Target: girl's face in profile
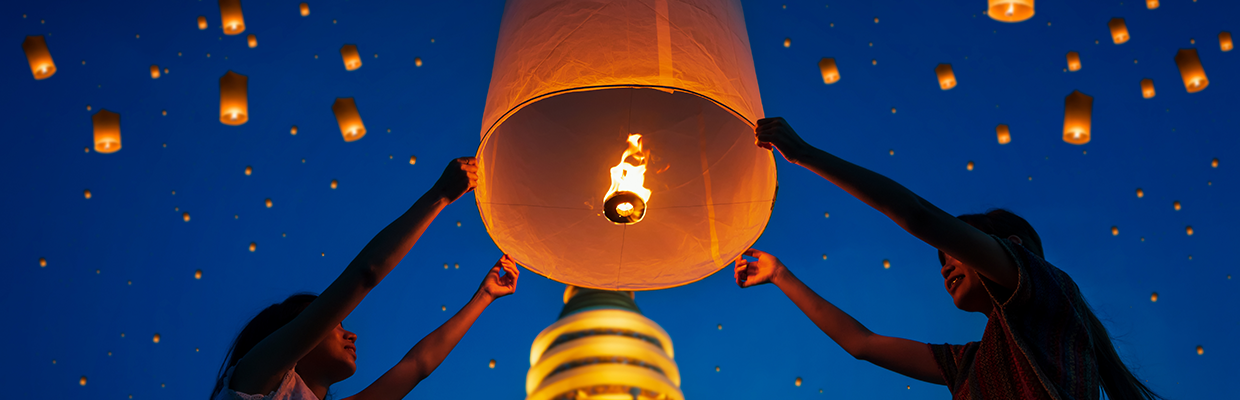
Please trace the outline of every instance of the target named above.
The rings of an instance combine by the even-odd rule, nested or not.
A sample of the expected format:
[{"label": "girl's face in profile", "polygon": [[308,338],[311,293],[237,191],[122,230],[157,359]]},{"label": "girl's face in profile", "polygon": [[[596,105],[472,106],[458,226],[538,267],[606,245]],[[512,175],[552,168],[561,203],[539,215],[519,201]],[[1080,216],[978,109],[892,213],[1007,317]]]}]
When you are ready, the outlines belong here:
[{"label": "girl's face in profile", "polygon": [[989,314],[992,308],[992,303],[981,281],[981,277],[973,269],[966,266],[950,256],[940,252],[939,256],[942,263],[941,273],[944,278],[945,289],[951,296],[956,307],[961,310]]},{"label": "girl's face in profile", "polygon": [[357,335],[347,330],[340,324],[312,350],[298,362],[297,370],[302,371],[311,369],[321,374],[315,374],[327,378],[332,382],[339,382],[353,375],[356,370],[356,361],[357,357],[355,344]]}]

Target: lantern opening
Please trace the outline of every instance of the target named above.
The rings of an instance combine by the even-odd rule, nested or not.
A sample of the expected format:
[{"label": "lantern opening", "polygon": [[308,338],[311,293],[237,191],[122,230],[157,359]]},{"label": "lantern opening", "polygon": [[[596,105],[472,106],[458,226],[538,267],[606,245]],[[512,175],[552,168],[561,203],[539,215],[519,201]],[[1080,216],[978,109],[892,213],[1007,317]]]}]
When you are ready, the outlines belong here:
[{"label": "lantern opening", "polygon": [[646,163],[649,152],[642,149],[641,134],[630,134],[627,140],[628,146],[622,156],[620,163],[610,169],[611,185],[607,193],[604,197],[604,214],[607,219],[618,224],[632,224],[640,221],[645,217],[646,204],[651,194],[650,190],[644,187],[644,177],[646,170]]}]

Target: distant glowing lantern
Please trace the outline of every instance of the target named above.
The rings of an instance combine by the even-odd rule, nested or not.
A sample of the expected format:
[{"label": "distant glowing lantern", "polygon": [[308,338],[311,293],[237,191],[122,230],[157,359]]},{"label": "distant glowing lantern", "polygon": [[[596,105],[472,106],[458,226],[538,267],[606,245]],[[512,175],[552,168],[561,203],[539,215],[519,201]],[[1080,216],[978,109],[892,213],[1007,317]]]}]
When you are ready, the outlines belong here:
[{"label": "distant glowing lantern", "polygon": [[330,183],[330,188],[332,189],[336,189],[338,186],[338,181],[333,179]]},{"label": "distant glowing lantern", "polygon": [[1173,209],[1176,211],[1180,211],[1181,209],[1181,205],[1179,201],[1174,201],[1173,204]]},{"label": "distant glowing lantern", "polygon": [[296,135],[298,131],[298,129],[296,125],[293,125],[290,130],[291,135]]},{"label": "distant glowing lantern", "polygon": [[1130,36],[1124,20],[1121,18],[1113,18],[1108,23],[1113,42],[1118,45],[1127,42],[1130,38]]},{"label": "distant glowing lantern", "polygon": [[411,155],[409,160],[409,164],[411,165],[415,165],[416,163],[416,156]]},{"label": "distant glowing lantern", "polygon": [[361,138],[367,133],[355,103],[354,98],[349,98],[337,98],[332,107],[334,113],[343,136],[344,141],[349,142],[355,141]]},{"label": "distant glowing lantern", "polygon": [[786,48],[790,47],[791,43],[791,39],[789,38],[785,38],[784,43],[783,43],[785,48]]},{"label": "distant glowing lantern", "polygon": [[196,270],[194,274],[194,277],[196,280],[200,280],[202,276],[202,271],[200,270]]},{"label": "distant glowing lantern", "polygon": [[248,176],[252,174],[252,167],[250,166],[246,166],[244,172],[246,176]]},{"label": "distant glowing lantern", "polygon": [[794,384],[796,387],[800,387],[801,386],[803,381],[801,377],[796,377],[794,383]]},{"label": "distant glowing lantern", "polygon": [[1064,121],[1063,140],[1068,143],[1078,145],[1082,145],[1088,143],[1091,138],[1091,130],[1092,108],[1093,98],[1078,91],[1074,91],[1065,98],[1065,114]]},{"label": "distant glowing lantern", "polygon": [[156,65],[151,65],[150,68],[150,75],[152,79],[158,79],[161,75],[159,67]]},{"label": "distant glowing lantern", "polygon": [[90,199],[92,196],[91,192],[89,189],[85,189],[84,192],[84,198],[86,199]]},{"label": "distant glowing lantern", "polygon": [[155,343],[159,343],[161,339],[161,338],[160,334],[156,333],[155,333],[152,340],[154,344]]},{"label": "distant glowing lantern", "polygon": [[[1200,346],[1200,345],[1196,347],[1196,351],[1198,355],[1203,355],[1204,351],[1203,346]],[[84,380],[84,377],[83,378]]]},{"label": "distant glowing lantern", "polygon": [[303,2],[299,5],[300,11],[300,15],[304,17],[309,15],[310,13],[309,7],[308,4]]},{"label": "distant glowing lantern", "polygon": [[1217,158],[1213,158],[1215,159],[1212,159],[1211,164],[1212,168],[1217,168],[1219,164],[1219,160]]},{"label": "distant glowing lantern", "polygon": [[43,36],[39,35],[37,36],[27,36],[23,42],[22,47],[26,56],[33,75],[35,80],[43,80],[55,74],[56,68]]},{"label": "distant glowing lantern", "polygon": [[420,67],[423,65],[423,61],[419,58],[421,57],[415,57],[415,58],[414,62],[416,67]]},{"label": "distant glowing lantern", "polygon": [[120,115],[106,110],[102,108],[99,112],[92,116],[94,135],[95,151],[103,154],[113,153],[121,149],[121,138]]},{"label": "distant glowing lantern", "polygon": [[1153,302],[1157,302],[1158,300],[1158,294],[1157,292],[1153,292],[1150,297],[1150,301]]},{"label": "distant glowing lantern", "polygon": [[257,43],[256,36],[253,34],[248,34],[247,39],[248,47],[253,48],[257,47]]},{"label": "distant glowing lantern", "polygon": [[235,126],[245,124],[248,120],[248,77],[236,73],[232,71],[229,71],[219,79],[220,93],[220,122],[227,125],[231,125]]},{"label": "distant glowing lantern", "polygon": [[998,144],[1004,145],[1010,143],[1011,139],[1010,131],[1008,125],[1004,124],[999,124],[996,128],[997,138]]},{"label": "distant glowing lantern", "polygon": [[974,167],[974,163],[972,161],[968,161],[966,168],[968,171],[972,171]]},{"label": "distant glowing lantern", "polygon": [[207,29],[208,25],[207,20],[205,16],[199,16],[197,19],[197,23],[199,30],[203,30]]},{"label": "distant glowing lantern", "polygon": [[362,66],[362,62],[358,51],[356,45],[350,44],[345,44],[340,50],[343,62],[347,71],[352,71],[356,70]]},{"label": "distant glowing lantern", "polygon": [[949,90],[955,87],[957,83],[953,70],[950,64],[939,64],[935,69],[935,70],[941,90]]},{"label": "distant glowing lantern", "polygon": [[[475,194],[485,228],[500,248],[528,269],[557,281],[583,287],[617,290],[650,290],[678,286],[702,279],[732,262],[759,237],[769,219],[777,182],[772,152],[753,145],[754,122],[764,116],[741,6],[737,1],[694,2],[652,1],[650,7],[633,7],[626,0],[604,0],[585,3],[554,0],[508,1],[499,31],[492,77],[484,110],[478,158],[480,182]],[[650,191],[650,202],[640,211],[640,196],[620,197],[625,190],[610,191],[615,166],[627,171],[624,176],[638,177],[625,165],[646,169],[642,187]],[[572,34],[550,36],[546,27],[574,26]],[[634,135],[639,135],[640,150],[630,151]],[[628,54],[623,63],[616,63],[613,54]],[[640,161],[632,156],[648,151],[652,154]]]},{"label": "distant glowing lantern", "polygon": [[255,252],[256,250],[256,242],[251,242],[249,246],[249,251],[251,252]]},{"label": "distant glowing lantern", "polygon": [[273,204],[271,199],[270,198],[266,198],[268,199],[265,199],[265,204],[266,208],[272,208]]},{"label": "distant glowing lantern", "polygon": [[1175,60],[1181,74],[1187,92],[1192,93],[1198,92],[1206,88],[1209,83],[1200,60],[1196,49],[1180,49],[1175,57]]},{"label": "distant glowing lantern", "polygon": [[1117,226],[1113,226],[1111,229],[1113,236],[1117,236],[1119,232],[1119,231]]},{"label": "distant glowing lantern", "polygon": [[184,221],[185,222],[189,222],[191,218],[189,213],[188,212],[184,212],[182,216]]},{"label": "distant glowing lantern", "polygon": [[1218,36],[1221,51],[1226,52],[1231,51],[1234,47],[1230,32],[1222,31]]},{"label": "distant glowing lantern", "polygon": [[890,261],[886,259],[885,258],[882,262],[883,268],[885,269],[889,269],[891,265]]},{"label": "distant glowing lantern", "polygon": [[496,365],[496,361],[493,359],[491,359],[488,364],[489,368],[494,369]]},{"label": "distant glowing lantern", "polygon": [[85,376],[81,376],[79,380],[80,387],[81,386],[85,386],[87,383],[87,377]]},{"label": "distant glowing lantern", "polygon": [[1143,190],[1141,188],[1137,188],[1136,191],[1136,196],[1139,198],[1143,198],[1144,194]]},{"label": "distant glowing lantern", "polygon": [[1187,226],[1186,229],[1186,233],[1188,236],[1192,236],[1194,233],[1194,231],[1192,227],[1191,226]]},{"label": "distant glowing lantern", "polygon": [[42,267],[46,267],[47,263],[46,259],[41,257],[39,259],[39,266]]},{"label": "distant glowing lantern", "polygon": [[1145,78],[1141,82],[1141,87],[1143,98],[1147,99],[1155,97],[1155,90],[1154,85],[1152,79]]},{"label": "distant glowing lantern", "polygon": [[1035,14],[1034,5],[1034,0],[989,0],[989,7],[986,14],[993,19],[998,21],[1011,23],[1024,21],[1030,18]]},{"label": "distant glowing lantern", "polygon": [[1153,10],[1158,8],[1160,4],[1159,5],[1159,0],[1146,0],[1147,9]]},{"label": "distant glowing lantern", "polygon": [[241,7],[241,0],[219,0],[218,3],[220,11],[223,30],[225,35],[236,35],[242,33],[245,29],[245,25]]},{"label": "distant glowing lantern", "polygon": [[1077,71],[1081,69],[1081,62],[1080,57],[1078,53],[1074,51],[1067,52],[1068,71]]},{"label": "distant glowing lantern", "polygon": [[835,61],[833,58],[822,58],[818,64],[825,84],[832,84],[839,81],[840,77],[839,71]]}]

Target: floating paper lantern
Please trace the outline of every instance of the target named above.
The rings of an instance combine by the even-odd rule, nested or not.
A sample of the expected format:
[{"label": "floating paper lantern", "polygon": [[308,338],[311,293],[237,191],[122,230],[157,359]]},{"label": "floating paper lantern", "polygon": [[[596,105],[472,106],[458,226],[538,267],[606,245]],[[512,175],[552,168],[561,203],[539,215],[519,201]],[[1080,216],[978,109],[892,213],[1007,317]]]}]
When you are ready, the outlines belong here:
[{"label": "floating paper lantern", "polygon": [[251,242],[249,246],[249,251],[251,252],[255,252],[256,250],[256,242]]},{"label": "floating paper lantern", "polygon": [[252,174],[252,167],[250,166],[246,166],[244,172],[246,176],[248,176]]},{"label": "floating paper lantern", "polygon": [[1009,127],[1005,124],[999,124],[996,128],[997,138],[998,144],[1004,145],[1010,143],[1011,137]]},{"label": "floating paper lantern", "polygon": [[1145,78],[1141,82],[1141,87],[1143,98],[1147,99],[1155,97],[1155,92],[1154,85],[1152,79]]},{"label": "floating paper lantern", "polygon": [[415,58],[414,62],[416,67],[421,67],[423,64],[422,59],[421,61],[420,57],[415,57]]},{"label": "floating paper lantern", "polygon": [[889,269],[891,265],[890,261],[886,259],[885,258],[882,262],[883,268],[885,269]]},{"label": "floating paper lantern", "polygon": [[308,4],[303,2],[299,5],[300,11],[300,15],[304,17],[309,15],[310,13],[309,7]]},{"label": "floating paper lantern", "polygon": [[85,376],[81,376],[79,380],[80,387],[81,386],[85,386],[87,382],[87,377]]},{"label": "floating paper lantern", "polygon": [[954,73],[950,64],[939,64],[935,69],[938,80],[941,90],[949,90],[955,87],[957,83]]},{"label": "floating paper lantern", "polygon": [[248,77],[236,73],[232,71],[229,71],[219,79],[220,93],[220,122],[227,125],[231,125],[235,126],[245,124],[248,120]]},{"label": "floating paper lantern", "polygon": [[409,164],[411,165],[415,165],[416,163],[416,156],[411,155],[409,160]]},{"label": "floating paper lantern", "polygon": [[89,189],[85,189],[87,190],[84,190],[84,198],[86,199],[90,199],[92,196],[91,192]]},{"label": "floating paper lantern", "polygon": [[493,359],[492,358],[489,362],[488,366],[489,368],[494,369],[496,365],[496,361]]},{"label": "floating paper lantern", "polygon": [[55,74],[56,68],[46,44],[45,38],[39,34],[38,36],[27,36],[23,42],[22,47],[26,56],[33,75],[35,80],[40,80],[48,78]]},{"label": "floating paper lantern", "polygon": [[270,198],[266,198],[268,199],[265,199],[265,204],[266,208],[271,208],[273,205],[272,201]]},{"label": "floating paper lantern", "polygon": [[[677,286],[700,280],[732,262],[758,238],[768,221],[775,193],[776,174],[772,152],[753,145],[754,124],[763,114],[742,8],[736,1],[693,2],[654,1],[651,7],[634,7],[627,0],[604,0],[585,3],[554,0],[509,0],[499,30],[493,71],[482,122],[478,158],[480,182],[474,195],[486,228],[499,247],[526,268],[554,280],[583,287],[617,290],[651,290]],[[617,162],[646,167],[643,187],[651,191],[642,220],[616,223],[608,214],[635,211],[637,203],[609,197]],[[629,150],[631,134],[639,134],[642,150],[619,160]],[[564,26],[574,27],[571,33],[552,34]],[[614,54],[627,54],[619,63]],[[647,151],[654,156],[637,160]]]},{"label": "floating paper lantern", "polygon": [[253,48],[257,47],[257,43],[256,36],[253,34],[248,34],[247,39],[248,47]]},{"label": "floating paper lantern", "polygon": [[1114,43],[1118,45],[1127,42],[1130,38],[1125,22],[1122,18],[1113,18],[1107,23]]},{"label": "floating paper lantern", "polygon": [[1074,51],[1067,52],[1068,71],[1077,71],[1081,69],[1081,63],[1080,58],[1078,53]]},{"label": "floating paper lantern", "polygon": [[41,257],[39,259],[39,265],[42,269],[42,267],[46,267],[47,263],[46,259]]},{"label": "floating paper lantern", "polygon": [[336,189],[338,185],[338,181],[333,179],[330,183],[330,188],[332,189]]},{"label": "floating paper lantern", "polygon": [[1196,347],[1196,353],[1199,355],[1203,355],[1204,351],[1203,346],[1200,346],[1200,345]]},{"label": "floating paper lantern", "polygon": [[1180,211],[1181,209],[1181,205],[1179,201],[1174,201],[1173,204],[1173,209],[1176,211]]},{"label": "floating paper lantern", "polygon": [[355,141],[361,138],[367,133],[353,98],[337,98],[333,104],[332,109],[342,133],[345,142],[350,142]]},{"label": "floating paper lantern", "polygon": [[1159,5],[1159,0],[1146,0],[1147,9],[1153,10],[1158,8],[1160,4]]},{"label": "floating paper lantern", "polygon": [[199,16],[197,19],[197,23],[199,30],[203,30],[207,29],[208,25],[207,20],[205,16]]},{"label": "floating paper lantern", "polygon": [[92,116],[92,120],[94,132],[95,151],[103,154],[113,153],[121,149],[120,115],[106,110],[102,108],[99,112]]},{"label": "floating paper lantern", "polygon": [[358,51],[356,45],[346,44],[340,50],[342,57],[342,59],[347,71],[352,71],[362,67],[362,62]]},{"label": "floating paper lantern", "polygon": [[1219,160],[1217,158],[1213,158],[1215,159],[1212,159],[1211,164],[1212,168],[1217,168],[1219,164]]},{"label": "floating paper lantern", "polygon": [[1139,198],[1143,198],[1144,194],[1143,190],[1141,188],[1137,188],[1136,191],[1136,196]]},{"label": "floating paper lantern", "polygon": [[1230,32],[1223,31],[1218,35],[1220,47],[1221,51],[1226,52],[1231,51],[1234,47],[1231,36]]},{"label": "floating paper lantern", "polygon": [[156,65],[151,65],[150,68],[150,75],[152,79],[158,79],[161,75],[159,67]]},{"label": "floating paper lantern", "polygon": [[796,387],[800,387],[802,385],[803,381],[801,377],[796,377],[794,383],[794,384]]},{"label": "floating paper lantern", "polygon": [[1113,236],[1117,236],[1119,232],[1119,231],[1117,226],[1113,226],[1111,229]]},{"label": "floating paper lantern", "polygon": [[1191,226],[1187,226],[1186,229],[1186,233],[1188,236],[1192,236],[1194,233],[1194,231],[1192,227]]},{"label": "floating paper lantern", "polygon": [[196,280],[200,280],[202,276],[202,271],[200,270],[196,270],[194,274],[194,277]]},{"label": "floating paper lantern", "polygon": [[832,84],[839,81],[840,75],[835,60],[832,58],[822,58],[818,64],[825,84]]},{"label": "floating paper lantern", "polygon": [[160,334],[156,333],[155,333],[152,340],[154,344],[155,343],[159,343],[161,339],[161,338]]},{"label": "floating paper lantern", "polygon": [[218,3],[220,11],[223,30],[225,35],[236,35],[242,33],[245,29],[244,19],[242,13],[241,4],[240,0],[219,0]]},{"label": "floating paper lantern", "polygon": [[966,168],[968,171],[972,171],[974,167],[974,163],[972,161],[968,161]]},{"label": "floating paper lantern", "polygon": [[290,134],[295,136],[296,135],[298,131],[298,127],[295,125],[293,125],[290,130]]},{"label": "floating paper lantern", "polygon": [[1082,145],[1088,143],[1091,138],[1091,128],[1092,108],[1093,98],[1078,91],[1074,91],[1065,98],[1065,110],[1063,140],[1068,143],[1078,145]]},{"label": "floating paper lantern", "polygon": [[1150,301],[1153,302],[1157,302],[1158,300],[1158,294],[1157,292],[1153,292],[1150,297]]},{"label": "floating paper lantern", "polygon": [[1011,23],[1024,21],[1030,18],[1035,14],[1034,5],[1034,0],[989,0],[989,7],[986,14],[993,19],[998,21]]},{"label": "floating paper lantern", "polygon": [[790,47],[791,43],[791,42],[790,38],[786,38],[783,43],[785,48],[786,48]]},{"label": "floating paper lantern", "polygon": [[1209,83],[1200,60],[1196,49],[1180,49],[1175,57],[1175,60],[1181,74],[1187,92],[1192,93],[1198,92],[1206,88]]},{"label": "floating paper lantern", "polygon": [[189,222],[191,218],[189,213],[188,212],[184,212],[182,216],[184,221],[185,222]]}]

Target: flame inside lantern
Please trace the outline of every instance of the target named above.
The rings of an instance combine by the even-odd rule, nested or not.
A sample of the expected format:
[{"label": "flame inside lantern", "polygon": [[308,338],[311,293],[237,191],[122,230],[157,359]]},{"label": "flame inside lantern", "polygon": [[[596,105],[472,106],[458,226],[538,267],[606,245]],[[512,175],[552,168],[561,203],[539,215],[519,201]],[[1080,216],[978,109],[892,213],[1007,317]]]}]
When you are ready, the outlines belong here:
[{"label": "flame inside lantern", "polygon": [[624,152],[619,163],[610,169],[611,185],[607,193],[604,197],[604,214],[606,218],[617,224],[631,224],[639,222],[643,219],[646,213],[646,205],[652,191],[644,187],[644,180],[649,152],[642,149],[641,134],[630,134],[627,140],[628,146]]}]

